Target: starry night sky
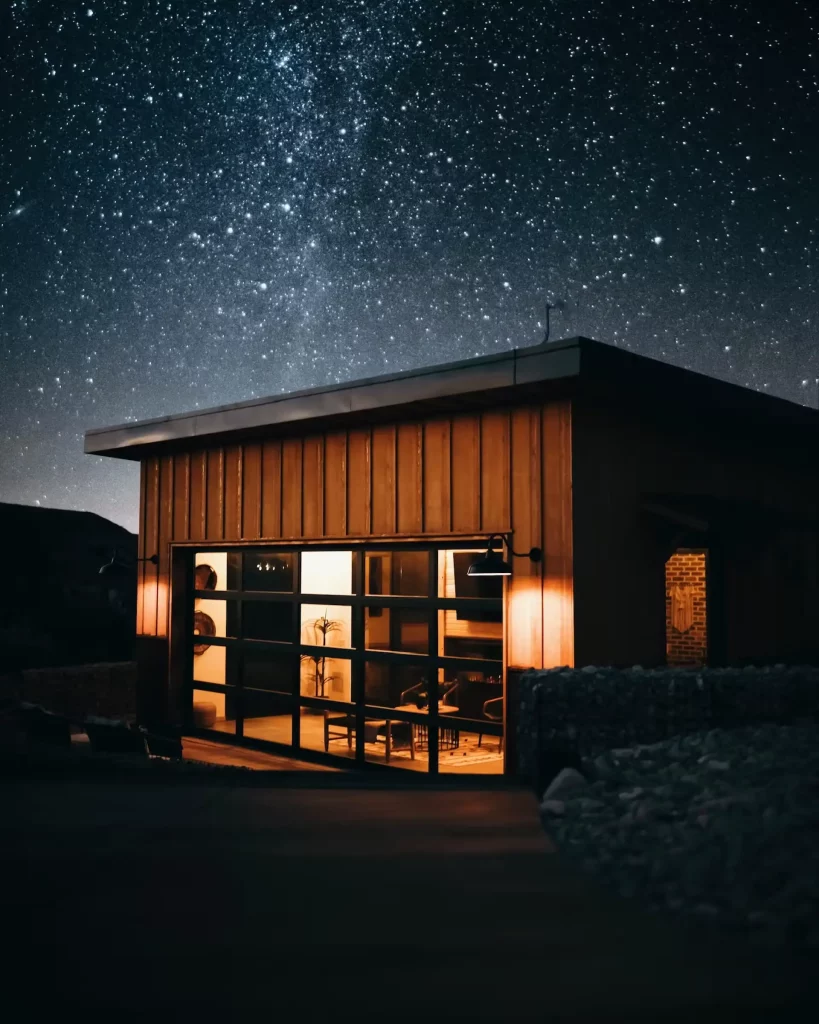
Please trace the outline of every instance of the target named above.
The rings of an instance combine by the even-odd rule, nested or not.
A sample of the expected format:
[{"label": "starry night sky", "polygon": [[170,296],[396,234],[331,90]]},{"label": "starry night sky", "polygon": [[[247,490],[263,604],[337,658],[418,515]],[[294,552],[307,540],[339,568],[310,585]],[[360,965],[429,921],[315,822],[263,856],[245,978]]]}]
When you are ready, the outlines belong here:
[{"label": "starry night sky", "polygon": [[138,490],[137,465],[82,455],[85,429],[518,347],[541,341],[546,300],[565,305],[552,315],[552,338],[580,333],[805,403],[815,403],[819,361],[817,284],[819,204],[819,10],[814,1],[554,0],[519,2],[388,0],[301,2],[162,0],[13,0],[0,19],[0,310],[0,500],[89,509],[135,528]]}]

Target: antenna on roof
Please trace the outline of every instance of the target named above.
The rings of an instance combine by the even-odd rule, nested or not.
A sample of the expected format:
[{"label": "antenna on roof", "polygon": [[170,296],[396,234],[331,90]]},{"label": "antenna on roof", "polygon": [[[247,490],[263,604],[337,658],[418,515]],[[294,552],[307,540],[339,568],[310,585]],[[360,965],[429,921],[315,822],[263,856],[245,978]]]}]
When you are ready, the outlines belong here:
[{"label": "antenna on roof", "polygon": [[565,307],[565,300],[560,300],[555,303],[546,302],[546,325],[545,334],[543,339],[543,343],[549,342],[550,332],[550,312],[553,310],[562,311]]},{"label": "antenna on roof", "polygon": [[547,301],[546,306],[546,323],[545,334],[543,339],[543,343],[549,342],[550,330],[550,311],[555,307]]}]

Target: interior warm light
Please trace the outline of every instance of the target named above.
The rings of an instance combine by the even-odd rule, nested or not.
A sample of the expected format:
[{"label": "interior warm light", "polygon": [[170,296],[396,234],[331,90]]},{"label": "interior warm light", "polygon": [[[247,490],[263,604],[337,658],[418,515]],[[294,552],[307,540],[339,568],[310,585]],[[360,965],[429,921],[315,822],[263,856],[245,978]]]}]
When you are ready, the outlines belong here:
[{"label": "interior warm light", "polygon": [[266,572],[282,570],[288,567],[279,558],[274,558],[271,560],[258,561],[256,564],[256,570],[260,572]]}]

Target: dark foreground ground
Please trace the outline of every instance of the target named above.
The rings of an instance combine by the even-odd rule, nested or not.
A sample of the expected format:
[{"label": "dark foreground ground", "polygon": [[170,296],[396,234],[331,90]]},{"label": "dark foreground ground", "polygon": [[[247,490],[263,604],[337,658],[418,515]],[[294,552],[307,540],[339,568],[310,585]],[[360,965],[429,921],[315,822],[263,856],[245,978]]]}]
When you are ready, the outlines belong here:
[{"label": "dark foreground ground", "polygon": [[387,789],[382,785],[312,774],[310,781],[246,785],[193,780],[159,784],[137,780],[10,780],[0,781],[3,953],[3,1005],[9,1020],[126,1019],[325,1021],[708,1021],[808,1019],[808,964],[749,953],[681,932],[604,893],[552,851],[539,823],[535,798],[516,789]]}]

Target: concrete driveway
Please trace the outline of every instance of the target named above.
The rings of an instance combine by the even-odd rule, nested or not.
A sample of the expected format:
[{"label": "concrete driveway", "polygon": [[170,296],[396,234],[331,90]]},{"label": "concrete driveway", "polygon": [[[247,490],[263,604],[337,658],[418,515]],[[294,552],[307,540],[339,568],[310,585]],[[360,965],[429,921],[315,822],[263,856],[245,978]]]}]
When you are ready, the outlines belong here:
[{"label": "concrete driveway", "polygon": [[56,1010],[77,1016],[103,1011],[113,1019],[218,1016],[226,1020],[305,1021],[449,1021],[666,1020],[785,1019],[804,1011],[803,966],[730,950],[730,944],[694,940],[600,892],[553,853],[540,827],[533,795],[515,789],[390,789],[314,775],[309,783],[230,786],[200,780],[158,785],[131,778],[113,781],[6,781],[0,785],[5,812],[0,825],[5,953],[4,1007],[31,1021]]}]

